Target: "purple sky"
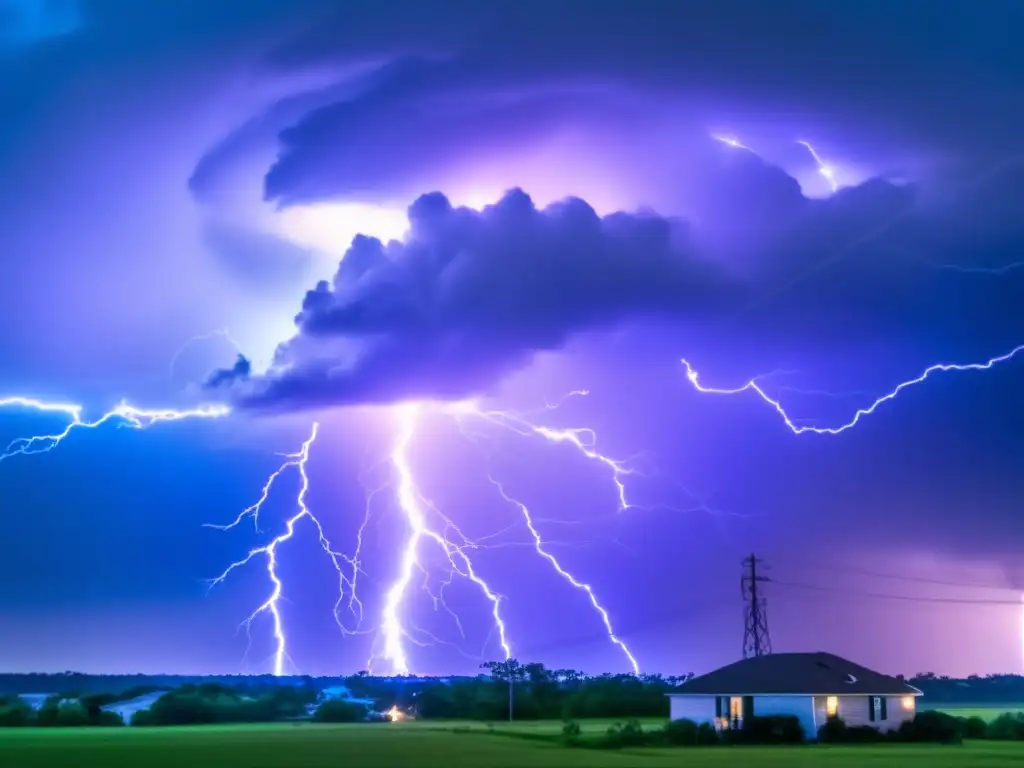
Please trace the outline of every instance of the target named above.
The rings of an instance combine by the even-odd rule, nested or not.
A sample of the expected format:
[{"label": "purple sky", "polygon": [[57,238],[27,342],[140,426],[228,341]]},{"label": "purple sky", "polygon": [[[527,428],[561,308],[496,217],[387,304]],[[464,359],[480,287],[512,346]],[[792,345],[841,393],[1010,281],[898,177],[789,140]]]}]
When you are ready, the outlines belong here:
[{"label": "purple sky", "polygon": [[[277,552],[290,671],[352,672],[387,650],[388,591],[401,574],[411,518],[401,507],[401,463],[407,458],[431,529],[480,542],[462,550],[495,593],[515,656],[595,671],[630,668],[588,600],[534,550],[530,530],[490,480],[527,506],[559,563],[589,585],[643,670],[697,673],[737,658],[742,642],[739,559],[754,550],[770,563],[769,618],[776,650],[828,650],[889,673],[1022,671],[1023,354],[988,371],[935,374],[840,435],[794,434],[753,391],[725,398],[695,392],[679,359],[690,360],[707,386],[737,388],[754,376],[804,425],[835,426],[936,361],[979,362],[1024,344],[1024,218],[1024,60],[1011,34],[1024,20],[1014,2],[843,2],[604,2],[598,11],[567,3],[390,2],[352,6],[319,0],[105,1],[0,4],[0,218],[5,277],[1,284],[0,392],[79,402],[94,416],[125,398],[143,407],[229,402],[228,419],[75,433],[54,452],[0,462],[1,561],[25,577],[0,586],[1,654],[11,670],[272,671],[275,649],[271,616],[257,615],[248,641],[235,627],[272,593],[260,556],[208,592],[208,579],[287,530],[300,482],[293,466],[273,489],[258,523],[214,531],[257,500],[268,475],[321,424],[309,454],[307,503],[338,552],[360,552],[361,633],[342,635],[332,615],[339,579],[307,519]],[[409,632],[400,646],[414,672],[466,671],[503,653],[480,585],[459,576],[442,589],[455,618],[435,601],[451,570],[429,540],[395,614]],[[466,409],[515,409],[548,428],[593,427],[601,454],[625,462],[629,508],[621,510],[612,467],[503,416],[485,420]],[[0,410],[0,438],[53,432],[63,422],[21,409]],[[396,460],[404,402],[426,402],[407,450]],[[586,388],[554,411],[543,405]],[[346,599],[338,616],[354,630]]]}]

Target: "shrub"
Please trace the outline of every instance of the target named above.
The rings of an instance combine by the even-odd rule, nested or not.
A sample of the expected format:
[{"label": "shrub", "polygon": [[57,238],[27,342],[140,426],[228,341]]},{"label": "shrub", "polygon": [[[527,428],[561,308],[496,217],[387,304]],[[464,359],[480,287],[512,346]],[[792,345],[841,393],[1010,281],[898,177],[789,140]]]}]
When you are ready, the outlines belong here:
[{"label": "shrub", "polygon": [[745,719],[741,730],[729,732],[730,740],[736,743],[759,744],[785,744],[802,743],[805,739],[805,733],[803,727],[798,718],[794,716],[776,716],[752,717]]},{"label": "shrub", "polygon": [[72,727],[85,726],[90,724],[86,709],[77,701],[59,701],[55,699],[49,699],[39,710],[36,716],[36,724],[45,727]]},{"label": "shrub", "polygon": [[629,747],[643,746],[648,739],[648,735],[644,731],[640,723],[634,719],[624,724],[616,723],[607,729],[602,746],[615,749]]},{"label": "shrub", "polygon": [[33,712],[31,707],[22,698],[15,696],[2,696],[0,699],[0,727],[23,727],[31,724],[33,717]]},{"label": "shrub", "polygon": [[330,723],[363,722],[368,714],[365,706],[342,700],[335,699],[322,702],[316,709],[313,718],[315,722]]},{"label": "shrub", "polygon": [[698,725],[698,745],[714,745],[720,743],[720,736],[718,732],[712,724],[705,722]]},{"label": "shrub", "polygon": [[877,730],[868,726],[862,726],[848,727],[841,718],[834,716],[829,718],[818,730],[818,739],[823,742],[834,743],[874,743],[886,740],[886,736]]},{"label": "shrub", "polygon": [[1020,713],[1011,713],[1007,712],[1000,715],[990,722],[986,724],[985,737],[989,739],[1000,740],[1024,740],[1024,715]]},{"label": "shrub", "polygon": [[580,726],[576,721],[568,720],[563,725],[561,732],[562,740],[568,744],[574,745],[579,743],[581,735],[581,730]]},{"label": "shrub", "polygon": [[695,722],[684,719],[670,720],[662,729],[661,733],[662,739],[665,743],[674,746],[686,746],[697,745],[700,741],[699,727]]},{"label": "shrub", "polygon": [[988,738],[988,725],[983,718],[976,716],[966,718],[962,718],[960,724],[962,733],[964,738],[973,739],[983,739]]},{"label": "shrub", "polygon": [[837,716],[833,716],[828,718],[824,724],[818,728],[818,740],[822,742],[841,743],[845,742],[846,730],[847,730],[845,722]]},{"label": "shrub", "polygon": [[933,711],[924,711],[918,713],[912,721],[905,722],[900,728],[898,733],[900,740],[913,742],[958,743],[962,742],[962,733],[960,719],[943,712]]},{"label": "shrub", "polygon": [[152,726],[157,724],[150,708],[134,711],[130,718],[130,725],[134,727],[141,726]]}]

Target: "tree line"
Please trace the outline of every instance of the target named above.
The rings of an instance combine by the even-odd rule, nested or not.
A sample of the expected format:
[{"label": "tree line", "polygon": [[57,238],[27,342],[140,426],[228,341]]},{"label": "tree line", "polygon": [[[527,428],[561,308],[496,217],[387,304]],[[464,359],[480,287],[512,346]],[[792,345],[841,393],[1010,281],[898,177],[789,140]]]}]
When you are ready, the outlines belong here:
[{"label": "tree line", "polygon": [[[137,711],[131,718],[131,725],[175,725],[254,722],[303,719],[338,722],[372,719],[394,708],[412,718],[489,720],[522,719],[667,717],[668,711],[667,694],[691,676],[666,677],[659,675],[606,674],[590,676],[573,669],[548,669],[543,664],[509,661],[484,663],[481,675],[471,678],[381,678],[364,672],[337,679],[348,695],[342,700],[329,698],[314,678],[238,678],[235,685],[218,682],[184,683],[162,694],[149,708]],[[118,725],[119,717],[101,707],[155,691],[152,686],[136,686],[119,693],[96,693],[52,696],[38,713],[16,695],[6,694],[0,701],[0,722],[7,725],[40,725],[56,711],[63,725]],[[73,680],[81,688],[83,680]]]}]

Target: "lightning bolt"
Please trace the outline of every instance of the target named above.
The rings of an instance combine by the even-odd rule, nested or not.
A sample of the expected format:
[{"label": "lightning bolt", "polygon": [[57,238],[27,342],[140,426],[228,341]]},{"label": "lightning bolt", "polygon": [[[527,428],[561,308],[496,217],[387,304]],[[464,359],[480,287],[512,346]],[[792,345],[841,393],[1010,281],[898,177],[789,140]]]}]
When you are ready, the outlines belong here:
[{"label": "lightning bolt", "polygon": [[686,359],[682,360],[688,380],[696,390],[704,394],[733,395],[749,391],[754,393],[775,410],[789,429],[795,434],[807,433],[837,435],[857,425],[863,418],[872,414],[882,405],[893,400],[903,391],[925,381],[933,375],[938,373],[988,370],[1002,363],[1010,361],[1024,350],[1024,343],[1003,354],[979,363],[939,363],[928,367],[918,376],[900,383],[889,392],[879,397],[868,406],[857,410],[849,421],[836,427],[822,427],[797,424],[788,414],[779,400],[771,397],[761,388],[756,379],[751,379],[741,386],[733,388],[717,388],[701,385],[698,371]]},{"label": "lightning bolt", "polygon": [[196,335],[186,340],[177,350],[172,357],[169,366],[170,375],[173,377],[178,361],[182,354],[190,347],[194,344],[219,338],[224,339],[234,350],[238,354],[242,353],[241,346],[233,337],[227,327]]},{"label": "lightning bolt", "polygon": [[0,399],[0,408],[16,408],[48,414],[60,414],[69,420],[64,429],[55,433],[16,438],[9,443],[0,455],[0,461],[19,455],[31,455],[48,452],[55,448],[78,428],[93,429],[110,422],[136,429],[145,429],[159,422],[178,421],[188,419],[211,419],[229,415],[230,409],[225,405],[208,405],[190,409],[142,409],[123,402],[91,421],[83,418],[84,407],[78,404],[62,402],[48,402],[24,396],[14,396]]},{"label": "lightning bolt", "polygon": [[711,138],[730,147],[737,149],[745,150],[753,153],[754,151],[739,140],[733,136],[721,134],[712,134]]},{"label": "lightning bolt", "polygon": [[973,274],[993,276],[999,276],[1024,268],[1024,260],[1012,262],[1002,265],[994,267],[989,267],[962,265],[953,263],[937,263],[927,259],[921,259],[925,264],[937,270],[949,271],[953,271],[965,274]]},{"label": "lightning bolt", "polygon": [[[629,460],[618,460],[596,450],[597,437],[593,429],[585,427],[557,429],[530,421],[525,414],[504,410],[484,410],[474,401],[464,401],[450,406],[447,411],[457,419],[476,418],[522,436],[543,438],[551,443],[570,446],[581,455],[607,469],[616,492],[618,511],[625,511],[636,506],[628,498],[625,478],[638,472],[629,465]],[[578,390],[568,394],[555,404],[545,406],[545,410],[554,410],[570,397],[581,397],[589,394],[588,390]]]},{"label": "lightning bolt", "polygon": [[347,593],[351,602],[358,606],[360,614],[362,609],[354,590],[354,574],[357,569],[356,562],[333,548],[320,521],[311,511],[306,500],[310,485],[307,467],[311,448],[318,436],[319,424],[314,422],[309,436],[297,452],[285,455],[286,460],[270,476],[258,501],[239,514],[232,523],[222,526],[209,526],[229,531],[250,516],[256,521],[275,481],[288,469],[294,468],[300,476],[300,486],[296,499],[297,511],[285,521],[285,531],[274,538],[266,545],[251,549],[244,558],[232,563],[217,577],[210,582],[211,589],[224,581],[233,571],[261,558],[265,561],[267,575],[272,587],[270,594],[242,623],[249,635],[253,621],[263,613],[271,616],[276,649],[273,656],[274,675],[285,675],[285,661],[291,662],[287,650],[288,642],[280,607],[284,586],[278,573],[278,547],[294,537],[297,523],[307,518],[315,528],[320,546],[327,555],[339,576],[339,595],[334,612],[335,620],[344,635],[350,632],[340,620],[339,609]]},{"label": "lightning bolt", "polygon": [[835,175],[835,169],[825,163],[813,146],[807,141],[800,140],[797,143],[806,148],[814,161],[817,167],[818,172],[828,183],[832,192],[835,193],[838,189],[839,185]]},{"label": "lightning bolt", "polygon": [[443,517],[434,505],[422,495],[409,460],[408,453],[415,434],[422,406],[415,404],[407,404],[396,408],[399,421],[399,432],[390,456],[391,463],[397,475],[397,502],[407,521],[410,533],[402,552],[399,576],[387,591],[382,615],[381,630],[384,648],[380,656],[391,664],[397,674],[408,674],[410,669],[403,641],[410,638],[410,632],[403,626],[398,611],[405,600],[415,569],[425,570],[420,559],[421,544],[426,540],[434,542],[445,556],[452,570],[477,585],[491,605],[491,611],[505,659],[511,658],[512,653],[501,611],[502,598],[479,576],[464,549],[430,526],[428,512],[441,517],[447,528],[453,527],[451,521]]},{"label": "lightning bolt", "polygon": [[608,611],[599,601],[590,585],[581,581],[561,565],[557,558],[546,549],[543,539],[536,527],[532,516],[527,506],[520,501],[509,496],[500,482],[491,477],[490,480],[504,499],[518,508],[534,542],[536,552],[551,565],[558,575],[576,589],[586,594],[592,607],[599,615],[609,638],[626,656],[635,674],[639,674],[640,668],[639,663],[628,647],[616,634]]}]

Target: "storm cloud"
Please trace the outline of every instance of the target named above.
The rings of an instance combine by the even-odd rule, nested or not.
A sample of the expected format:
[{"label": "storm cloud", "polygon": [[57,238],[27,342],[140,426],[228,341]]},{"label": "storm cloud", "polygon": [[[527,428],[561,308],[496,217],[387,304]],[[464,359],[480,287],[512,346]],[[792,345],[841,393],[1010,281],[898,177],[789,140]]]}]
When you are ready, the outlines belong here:
[{"label": "storm cloud", "polygon": [[511,370],[528,362],[536,351],[559,349],[574,332],[616,327],[621,321],[655,315],[706,316],[736,289],[722,269],[695,256],[682,223],[651,214],[617,214],[601,217],[583,200],[570,199],[540,210],[523,190],[513,190],[483,211],[454,207],[442,193],[423,195],[409,208],[410,234],[404,242],[357,237],[341,262],[332,283],[324,281],[308,292],[296,320],[299,335],[278,347],[274,371],[264,378],[248,379],[249,369],[215,374],[214,386],[233,378],[247,379],[240,401],[251,406],[298,408],[320,405],[463,396],[488,389]]},{"label": "storm cloud", "polygon": [[921,199],[918,188],[875,179],[819,201],[803,197],[793,179],[754,156],[709,141],[710,169],[704,202],[713,213],[702,226],[649,212],[600,215],[577,197],[541,209],[518,188],[481,211],[455,206],[440,192],[421,196],[409,209],[410,232],[404,242],[357,236],[332,278],[309,291],[295,320],[297,335],[280,345],[270,371],[253,377],[249,368],[215,373],[211,383],[230,386],[241,406],[274,410],[423,399],[456,399],[492,391],[509,373],[529,363],[536,353],[560,349],[577,334],[657,324],[674,330],[680,355],[713,341],[721,364],[731,347],[756,346],[739,354],[747,365],[774,365],[786,348],[800,347],[813,356],[858,345],[883,343],[925,349],[982,334],[995,349],[1024,333],[1016,308],[1024,295],[1024,270],[1013,270],[1001,279],[964,280],[963,269],[947,268],[963,255],[966,239],[988,259],[1012,259],[1024,232],[993,200],[1018,199],[1019,171],[1008,171],[959,196],[966,218]]}]

